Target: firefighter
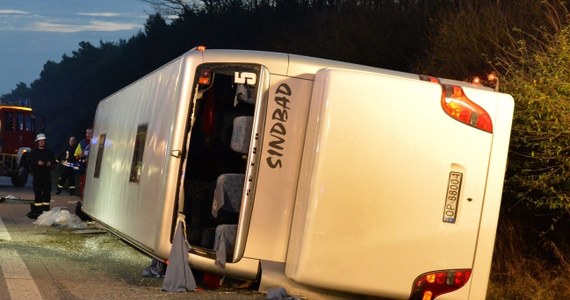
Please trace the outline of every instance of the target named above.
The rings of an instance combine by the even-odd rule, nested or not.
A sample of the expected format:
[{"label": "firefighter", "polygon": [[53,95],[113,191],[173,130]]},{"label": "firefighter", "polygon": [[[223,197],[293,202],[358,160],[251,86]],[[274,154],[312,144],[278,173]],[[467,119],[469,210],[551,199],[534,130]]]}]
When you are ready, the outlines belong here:
[{"label": "firefighter", "polygon": [[61,173],[58,179],[57,188],[56,194],[59,195],[62,191],[67,180],[69,184],[68,188],[69,195],[73,195],[76,189],[75,182],[75,170],[78,169],[78,165],[74,155],[76,148],[76,138],[73,136],[71,136],[65,148],[59,153],[58,157],[58,161],[61,166]]},{"label": "firefighter", "polygon": [[85,185],[86,175],[86,171],[88,160],[93,130],[92,128],[86,128],[85,139],[81,140],[77,146],[74,153],[75,157],[79,163],[80,173],[80,178],[79,176],[80,184],[80,196],[83,200],[83,192]]},{"label": "firefighter", "polygon": [[34,201],[31,205],[31,210],[26,216],[35,220],[43,211],[49,211],[51,198],[51,170],[56,166],[56,160],[54,154],[50,149],[46,148],[46,138],[45,134],[41,133],[36,136],[37,148],[31,151],[28,158],[33,177],[33,188],[35,196]]}]

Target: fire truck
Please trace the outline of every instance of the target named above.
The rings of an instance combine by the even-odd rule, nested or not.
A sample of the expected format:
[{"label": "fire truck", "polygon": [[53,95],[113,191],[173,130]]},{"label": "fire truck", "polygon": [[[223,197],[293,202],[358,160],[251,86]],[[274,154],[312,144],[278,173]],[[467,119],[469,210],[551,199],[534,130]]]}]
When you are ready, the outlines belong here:
[{"label": "fire truck", "polygon": [[1,100],[0,103],[0,176],[10,176],[13,186],[23,186],[27,183],[29,170],[27,164],[27,155],[31,150],[34,142],[36,131],[36,117],[32,111],[28,101],[18,101],[12,102]]}]

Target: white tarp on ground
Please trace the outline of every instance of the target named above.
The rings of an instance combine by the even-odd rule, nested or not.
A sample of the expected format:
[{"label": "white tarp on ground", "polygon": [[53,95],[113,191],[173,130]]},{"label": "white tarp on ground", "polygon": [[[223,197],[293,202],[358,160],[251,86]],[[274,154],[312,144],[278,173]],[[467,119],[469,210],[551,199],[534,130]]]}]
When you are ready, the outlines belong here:
[{"label": "white tarp on ground", "polygon": [[84,229],[88,226],[76,215],[71,213],[67,210],[60,207],[56,207],[48,211],[43,212],[33,224],[40,226],[63,226],[68,227],[74,229]]},{"label": "white tarp on ground", "polygon": [[0,202],[2,202],[6,200],[22,200],[18,197],[13,195],[8,195],[4,196],[0,196]]}]

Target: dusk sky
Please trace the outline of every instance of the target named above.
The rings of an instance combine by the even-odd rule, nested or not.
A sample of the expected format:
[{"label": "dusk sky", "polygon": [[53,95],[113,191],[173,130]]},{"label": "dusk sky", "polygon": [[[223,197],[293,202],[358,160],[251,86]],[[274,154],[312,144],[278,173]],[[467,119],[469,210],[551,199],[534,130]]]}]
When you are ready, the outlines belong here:
[{"label": "dusk sky", "polygon": [[29,85],[38,78],[44,64],[49,60],[59,63],[63,54],[72,55],[72,51],[78,50],[80,41],[87,41],[98,47],[100,41],[109,42],[115,42],[121,39],[127,40],[139,31],[143,30],[148,15],[155,12],[150,5],[139,0],[0,0],[0,95],[10,93],[20,81]]}]

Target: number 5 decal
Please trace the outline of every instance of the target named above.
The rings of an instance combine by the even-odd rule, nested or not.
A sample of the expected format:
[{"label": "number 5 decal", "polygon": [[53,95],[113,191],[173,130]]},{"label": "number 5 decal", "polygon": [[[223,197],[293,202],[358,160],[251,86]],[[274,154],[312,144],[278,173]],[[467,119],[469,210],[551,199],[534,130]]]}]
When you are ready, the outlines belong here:
[{"label": "number 5 decal", "polygon": [[256,77],[257,77],[255,73],[248,72],[244,72],[240,73],[241,72],[235,72],[235,77],[234,82],[240,84],[244,84],[255,85],[256,83]]}]

